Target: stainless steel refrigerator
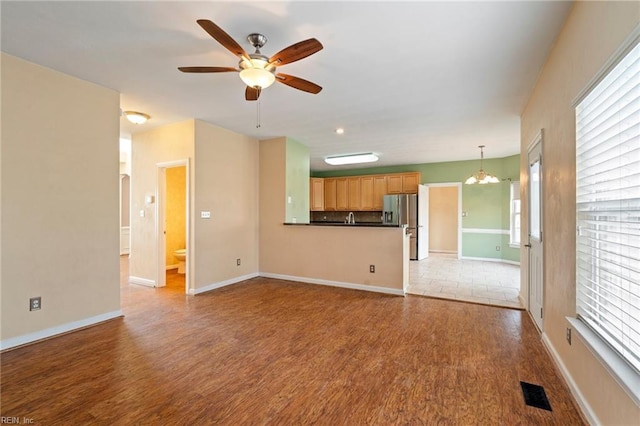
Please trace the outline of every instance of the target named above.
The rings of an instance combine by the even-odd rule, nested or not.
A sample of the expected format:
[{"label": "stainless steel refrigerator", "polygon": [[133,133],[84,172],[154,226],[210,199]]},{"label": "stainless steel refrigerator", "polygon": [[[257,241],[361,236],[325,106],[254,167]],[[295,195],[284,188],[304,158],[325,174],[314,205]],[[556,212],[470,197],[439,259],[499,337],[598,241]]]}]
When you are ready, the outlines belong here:
[{"label": "stainless steel refrigerator", "polygon": [[391,225],[407,225],[411,234],[410,241],[410,259],[414,260],[418,260],[418,196],[415,194],[398,194],[396,195],[385,195],[383,198],[383,223]]}]

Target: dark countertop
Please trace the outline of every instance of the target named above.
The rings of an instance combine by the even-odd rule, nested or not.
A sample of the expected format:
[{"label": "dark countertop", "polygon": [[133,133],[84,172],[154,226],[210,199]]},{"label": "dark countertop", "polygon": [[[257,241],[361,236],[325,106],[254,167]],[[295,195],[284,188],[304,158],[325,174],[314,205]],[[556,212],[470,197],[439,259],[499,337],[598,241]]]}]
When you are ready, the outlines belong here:
[{"label": "dark countertop", "polygon": [[307,223],[284,223],[284,225],[291,225],[314,226],[332,226],[355,227],[374,227],[397,228],[402,226],[385,224],[378,222],[360,222],[348,224],[349,223],[340,222],[318,221]]}]

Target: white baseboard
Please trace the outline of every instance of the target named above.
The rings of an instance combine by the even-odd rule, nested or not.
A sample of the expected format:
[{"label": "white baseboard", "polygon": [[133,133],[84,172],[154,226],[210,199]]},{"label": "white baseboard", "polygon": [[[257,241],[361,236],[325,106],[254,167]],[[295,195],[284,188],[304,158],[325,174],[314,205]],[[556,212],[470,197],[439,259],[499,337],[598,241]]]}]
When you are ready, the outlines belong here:
[{"label": "white baseboard", "polygon": [[85,328],[110,320],[123,316],[122,312],[118,310],[85,319],[64,324],[39,331],[7,339],[0,341],[0,350],[3,350],[16,347],[46,339],[59,335]]},{"label": "white baseboard", "polygon": [[456,250],[431,250],[430,248],[429,253],[434,253],[451,254],[458,254],[458,251]]},{"label": "white baseboard", "polygon": [[333,281],[303,277],[267,273],[261,272],[259,275],[263,277],[278,279],[301,282],[312,284],[317,284],[343,288],[390,294],[400,296],[406,295],[402,289],[397,289],[375,286],[361,284]]},{"label": "white baseboard", "polygon": [[595,414],[593,410],[584,397],[563,362],[558,353],[546,334],[547,333],[542,333],[541,339],[544,344],[569,387],[570,390],[578,405],[587,421],[592,425],[598,425],[602,424]]},{"label": "white baseboard", "polygon": [[490,258],[474,257],[462,256],[461,259],[468,260],[475,260],[491,262],[495,262],[511,264],[515,265],[520,266],[520,262],[512,261],[499,258]]},{"label": "white baseboard", "polygon": [[214,290],[223,287],[247,280],[253,278],[260,276],[258,273],[249,274],[242,276],[236,277],[223,281],[215,283],[202,287],[195,289],[189,289],[187,294],[195,295]]},{"label": "white baseboard", "polygon": [[156,283],[155,280],[137,277],[133,276],[129,276],[128,282],[132,284],[141,285],[149,287],[156,287]]},{"label": "white baseboard", "polygon": [[527,310],[528,312],[528,305],[527,301],[523,298],[521,293],[518,294],[518,299],[522,307],[523,306],[526,312]]}]

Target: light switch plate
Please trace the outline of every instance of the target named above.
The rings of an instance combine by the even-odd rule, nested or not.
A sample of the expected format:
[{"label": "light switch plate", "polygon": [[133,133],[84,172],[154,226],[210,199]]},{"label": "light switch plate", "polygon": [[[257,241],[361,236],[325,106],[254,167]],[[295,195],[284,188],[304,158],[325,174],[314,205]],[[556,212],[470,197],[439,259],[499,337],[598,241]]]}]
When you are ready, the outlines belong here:
[{"label": "light switch plate", "polygon": [[201,211],[201,218],[203,219],[207,219],[211,218],[211,212],[209,211]]}]

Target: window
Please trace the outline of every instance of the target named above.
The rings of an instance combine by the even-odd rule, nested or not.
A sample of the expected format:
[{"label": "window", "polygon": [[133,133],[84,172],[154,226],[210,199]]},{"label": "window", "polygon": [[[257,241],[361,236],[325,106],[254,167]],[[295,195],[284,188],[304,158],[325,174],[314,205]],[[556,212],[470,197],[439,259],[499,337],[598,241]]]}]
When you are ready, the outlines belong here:
[{"label": "window", "polygon": [[510,186],[510,245],[514,247],[520,247],[520,228],[521,230],[520,222],[521,218],[520,209],[520,182],[512,182]]},{"label": "window", "polygon": [[632,367],[640,373],[640,44],[636,44],[591,90],[576,106],[576,210],[577,220],[576,259],[576,303],[578,318]]}]

